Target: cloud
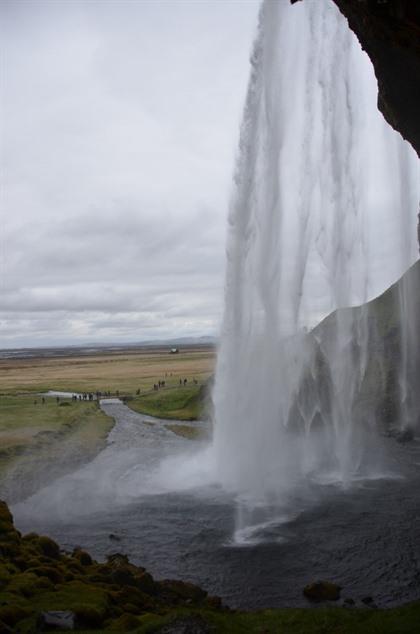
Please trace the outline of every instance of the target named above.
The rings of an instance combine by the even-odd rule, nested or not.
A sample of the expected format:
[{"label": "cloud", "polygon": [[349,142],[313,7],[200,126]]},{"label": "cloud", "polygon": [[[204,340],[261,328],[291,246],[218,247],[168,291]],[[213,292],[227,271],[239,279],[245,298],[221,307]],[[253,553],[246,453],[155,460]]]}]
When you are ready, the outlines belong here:
[{"label": "cloud", "polygon": [[255,26],[258,2],[139,2],[59,2],[24,1],[1,3],[3,70],[2,91],[2,196],[1,293],[0,317],[3,326],[0,346],[34,345],[54,339],[54,343],[76,343],[86,338],[119,340],[200,334],[216,331],[222,313],[225,225],[232,169],[248,69],[248,54]]}]

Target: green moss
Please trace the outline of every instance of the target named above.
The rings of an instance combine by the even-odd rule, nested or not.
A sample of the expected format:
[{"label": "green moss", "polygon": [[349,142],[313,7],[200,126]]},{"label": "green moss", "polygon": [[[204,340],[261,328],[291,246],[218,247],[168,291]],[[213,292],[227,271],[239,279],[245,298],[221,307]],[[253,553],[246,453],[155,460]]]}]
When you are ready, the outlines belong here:
[{"label": "green moss", "polygon": [[104,589],[78,580],[74,580],[57,587],[56,591],[50,591],[38,593],[33,601],[33,605],[39,610],[45,611],[52,610],[70,610],[77,613],[91,609],[96,611],[102,619],[105,618],[109,606],[107,593]]},{"label": "green moss", "polygon": [[11,627],[15,626],[18,622],[29,617],[33,612],[30,608],[17,605],[2,605],[0,608],[0,620],[8,626]]},{"label": "green moss", "polygon": [[[33,573],[39,577],[43,577],[47,579],[54,584],[61,583],[64,581],[64,577],[61,571],[56,567],[48,566],[43,566],[32,568],[27,569],[27,573]],[[38,581],[38,586],[43,580],[45,584],[45,579]],[[47,587],[51,586],[51,582],[50,584],[43,587]]]},{"label": "green moss", "polygon": [[40,550],[46,557],[54,559],[58,559],[60,555],[60,550],[58,544],[48,537],[42,536],[38,538],[37,546]]},{"label": "green moss", "polygon": [[110,624],[106,629],[112,631],[123,632],[136,631],[139,626],[139,621],[136,617],[131,614],[124,614]]},{"label": "green moss", "polygon": [[34,573],[24,572],[23,573],[15,574],[9,583],[7,587],[8,592],[20,595],[25,598],[32,597],[36,593],[39,588],[38,581],[38,577]]}]

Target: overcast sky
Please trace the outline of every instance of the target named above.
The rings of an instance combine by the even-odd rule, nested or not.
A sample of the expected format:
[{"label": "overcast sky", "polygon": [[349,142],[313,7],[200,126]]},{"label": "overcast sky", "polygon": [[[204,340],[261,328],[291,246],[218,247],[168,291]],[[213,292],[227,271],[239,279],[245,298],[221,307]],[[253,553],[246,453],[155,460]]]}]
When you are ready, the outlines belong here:
[{"label": "overcast sky", "polygon": [[131,341],[181,336],[217,334],[222,312],[227,208],[243,101],[247,84],[249,54],[257,20],[259,0],[1,0],[1,176],[2,186],[0,347]]}]

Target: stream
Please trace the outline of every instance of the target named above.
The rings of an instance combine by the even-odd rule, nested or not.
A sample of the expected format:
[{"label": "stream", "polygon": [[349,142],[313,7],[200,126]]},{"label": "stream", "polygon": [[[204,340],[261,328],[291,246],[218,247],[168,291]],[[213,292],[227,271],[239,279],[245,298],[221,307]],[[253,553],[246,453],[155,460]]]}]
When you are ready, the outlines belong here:
[{"label": "stream", "polygon": [[[188,440],[175,434],[166,427],[167,422],[134,412],[116,399],[101,401],[102,409],[116,420],[106,448],[90,463],[55,481],[12,509],[17,527],[24,532],[34,531],[52,536],[66,551],[80,545],[101,561],[114,552],[126,553],[132,562],[144,566],[157,578],[177,578],[196,583],[224,600],[231,607],[248,609],[287,606],[308,606],[301,589],[315,579],[327,579],[338,583],[343,587],[342,597],[357,599],[370,595],[378,606],[392,606],[418,598],[420,590],[420,517],[418,499],[420,480],[420,441],[400,445],[392,439],[384,439],[390,470],[375,479],[361,481],[346,489],[314,482],[293,493],[280,509],[249,508],[211,481],[211,454],[208,444]],[[235,535],[239,513],[253,514],[253,529]]]}]

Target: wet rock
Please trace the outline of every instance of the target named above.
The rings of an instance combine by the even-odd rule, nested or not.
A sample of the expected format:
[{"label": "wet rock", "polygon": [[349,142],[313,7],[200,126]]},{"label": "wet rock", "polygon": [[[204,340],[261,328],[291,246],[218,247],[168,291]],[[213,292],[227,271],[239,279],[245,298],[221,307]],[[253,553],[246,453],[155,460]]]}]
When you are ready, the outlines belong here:
[{"label": "wet rock", "polygon": [[107,557],[107,561],[108,565],[114,568],[120,567],[121,566],[125,566],[129,564],[129,560],[128,556],[118,552],[112,554]]},{"label": "wet rock", "polygon": [[206,600],[207,605],[215,609],[221,609],[222,607],[222,601],[221,597],[217,596],[208,596]]},{"label": "wet rock", "polygon": [[316,582],[309,584],[304,588],[303,592],[304,596],[310,600],[315,602],[328,601],[337,601],[340,597],[341,587],[334,583],[326,581],[316,581]]},{"label": "wet rock", "polygon": [[38,621],[38,627],[42,630],[53,630],[57,629],[62,630],[75,630],[76,618],[74,612],[68,611],[49,611],[47,612],[42,612]]},{"label": "wet rock", "polygon": [[420,75],[418,71],[420,60],[419,34],[420,24],[420,4],[411,0],[387,0],[365,1],[333,0],[347,18],[351,29],[355,32],[363,48],[369,56],[374,66],[378,84],[378,106],[388,123],[402,134],[420,155],[420,121],[418,115],[418,107],[420,91]]},{"label": "wet rock", "polygon": [[402,443],[406,443],[412,441],[414,438],[414,432],[412,428],[409,427],[396,433],[395,436],[397,442]]},{"label": "wet rock", "polygon": [[364,603],[366,605],[372,605],[373,603],[373,598],[371,597],[362,597],[364,598],[360,599],[362,603]]}]

